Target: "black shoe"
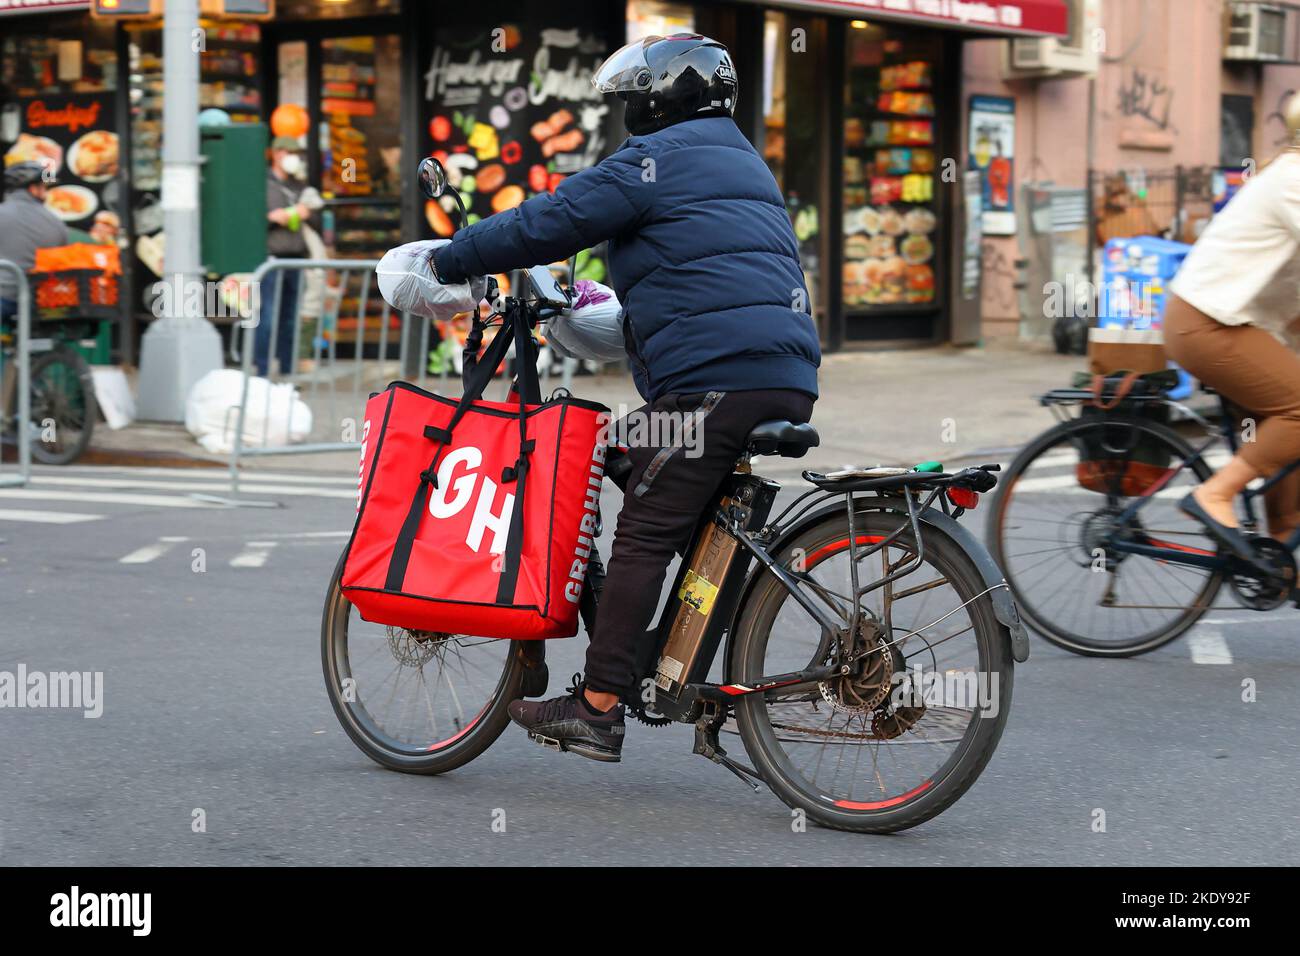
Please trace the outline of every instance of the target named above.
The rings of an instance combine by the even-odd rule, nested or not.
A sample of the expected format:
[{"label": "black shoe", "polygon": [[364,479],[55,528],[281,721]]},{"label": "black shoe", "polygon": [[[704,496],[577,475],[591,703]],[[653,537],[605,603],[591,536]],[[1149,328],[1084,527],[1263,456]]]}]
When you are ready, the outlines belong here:
[{"label": "black shoe", "polygon": [[566,695],[542,701],[515,700],[508,705],[508,714],[512,720],[526,729],[530,738],[548,748],[575,753],[588,758],[605,762],[620,762],[625,729],[624,708],[621,702],[603,714],[592,709],[583,697],[584,684],[576,673]]},{"label": "black shoe", "polygon": [[1262,559],[1251,544],[1251,539],[1239,530],[1222,524],[1214,519],[1195,499],[1193,494],[1189,493],[1181,501],[1179,506],[1182,511],[1203,525],[1207,534],[1240,560],[1248,565],[1266,580],[1272,578],[1277,569]]}]

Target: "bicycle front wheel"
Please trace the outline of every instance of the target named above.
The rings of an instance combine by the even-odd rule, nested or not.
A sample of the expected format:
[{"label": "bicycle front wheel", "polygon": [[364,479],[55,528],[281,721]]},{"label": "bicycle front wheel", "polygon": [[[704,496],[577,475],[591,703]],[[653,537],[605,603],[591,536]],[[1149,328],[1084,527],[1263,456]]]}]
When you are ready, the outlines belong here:
[{"label": "bicycle front wheel", "polygon": [[[954,541],[923,526],[924,556],[916,570],[860,598],[863,619],[854,641],[856,658],[849,674],[812,685],[802,685],[747,695],[737,703],[736,720],[749,756],[777,797],[823,826],[857,832],[884,833],[910,828],[944,811],[972,785],[992,755],[1004,727],[1011,703],[1013,669],[1008,636],[996,617],[979,569]],[[866,510],[854,516],[856,548],[851,549],[847,515],[833,515],[797,535],[777,558],[784,567],[802,575],[805,590],[845,614],[852,607],[851,562],[857,560],[861,584],[916,561],[918,544],[908,531],[871,556],[860,555],[908,522],[906,515]],[[739,621],[731,668],[738,684],[829,663],[832,654],[818,626],[779,581],[767,574],[747,600]]]},{"label": "bicycle front wheel", "polygon": [[[1176,639],[1209,610],[1223,582],[1220,572],[1115,550],[1112,543],[1120,540],[1152,545],[1171,551],[1214,557],[1218,548],[1198,523],[1178,510],[1178,502],[1213,472],[1179,434],[1159,423],[1121,416],[1076,419],[1053,427],[1023,449],[1000,480],[992,502],[987,537],[992,554],[1002,568],[1025,619],[1051,643],[1082,655],[1116,657],[1145,653]],[[1161,482],[1165,481],[1132,517],[1124,517],[1125,508]]]},{"label": "bicycle front wheel", "polygon": [[438,774],[460,767],[481,754],[499,737],[509,722],[506,706],[522,694],[525,667],[520,642],[506,640],[410,630],[365,622],[338,586],[344,561],[340,560],[327,593],[322,623],[322,661],[327,691],[338,719],[353,742],[374,761],[390,769],[417,774]]}]

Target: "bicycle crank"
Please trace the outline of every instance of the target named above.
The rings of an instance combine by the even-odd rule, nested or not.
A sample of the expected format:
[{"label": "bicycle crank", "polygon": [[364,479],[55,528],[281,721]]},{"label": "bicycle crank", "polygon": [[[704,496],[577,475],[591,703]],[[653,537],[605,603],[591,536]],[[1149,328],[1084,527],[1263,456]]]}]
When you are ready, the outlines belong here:
[{"label": "bicycle crank", "polygon": [[1253,569],[1248,569],[1243,565],[1236,565],[1229,571],[1228,581],[1235,597],[1246,608],[1263,611],[1274,610],[1290,600],[1295,600],[1300,607],[1300,593],[1296,592],[1297,568],[1294,556],[1283,544],[1270,537],[1259,537],[1250,539],[1256,558],[1265,562],[1275,571],[1267,578],[1262,577]]}]

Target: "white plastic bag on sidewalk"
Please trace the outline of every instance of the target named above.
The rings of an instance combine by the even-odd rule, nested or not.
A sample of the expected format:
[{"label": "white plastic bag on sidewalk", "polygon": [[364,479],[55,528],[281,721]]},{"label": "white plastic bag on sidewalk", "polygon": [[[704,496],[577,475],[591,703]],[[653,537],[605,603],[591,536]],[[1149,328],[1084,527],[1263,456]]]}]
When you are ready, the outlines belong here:
[{"label": "white plastic bag on sidewalk", "polygon": [[621,306],[613,290],[602,284],[589,280],[578,280],[572,288],[574,300],[572,307],[547,322],[546,339],[562,357],[610,362],[622,360],[626,355],[623,331]]},{"label": "white plastic bag on sidewalk", "polygon": [[[274,384],[262,377],[249,377],[242,446],[276,446],[305,441],[312,431],[311,409],[299,398],[295,387],[288,383]],[[187,397],[185,421],[186,428],[209,453],[227,454],[232,450],[243,386],[243,372],[232,369],[222,369],[209,372],[196,382]]]}]

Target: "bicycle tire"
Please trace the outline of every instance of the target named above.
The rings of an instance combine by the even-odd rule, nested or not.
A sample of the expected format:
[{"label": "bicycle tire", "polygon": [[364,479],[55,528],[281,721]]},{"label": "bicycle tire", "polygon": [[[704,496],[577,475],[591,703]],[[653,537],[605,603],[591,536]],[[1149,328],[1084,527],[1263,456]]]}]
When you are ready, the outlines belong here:
[{"label": "bicycle tire", "polygon": [[[825,793],[812,791],[776,741],[763,694],[748,694],[737,703],[736,720],[747,754],[774,794],[792,809],[803,810],[815,823],[833,829],[874,834],[898,832],[932,819],[959,799],[974,783],[994,753],[1010,712],[1014,672],[1009,633],[998,621],[978,567],[958,544],[942,533],[923,526],[926,560],[952,580],[954,588],[971,613],[982,669],[996,677],[998,710],[995,717],[975,719],[968,725],[956,749],[928,783],[886,806],[867,810],[842,806]],[[732,654],[732,678],[740,683],[762,676],[766,646],[772,626],[787,593],[782,583],[767,574],[747,599],[738,619],[737,638]],[[833,515],[814,523],[793,537],[777,558],[784,565],[799,548],[804,555],[848,539],[847,516]],[[855,516],[855,530],[860,534],[889,534],[907,517],[898,513],[864,510]],[[916,550],[910,531],[898,538],[899,545]]]},{"label": "bicycle tire", "polygon": [[[1195,602],[1168,626],[1127,641],[1105,641],[1071,631],[1052,621],[1036,599],[1020,586],[1008,559],[1005,525],[1008,505],[1013,499],[1017,483],[1034,462],[1057,446],[1084,432],[1102,427],[1132,427],[1144,432],[1153,440],[1164,442],[1182,463],[1197,454],[1189,443],[1169,427],[1157,422],[1112,413],[1104,419],[1074,419],[1054,426],[1026,445],[1017,455],[1001,478],[991,501],[986,537],[992,555],[1005,574],[1022,615],[1038,634],[1057,647],[1085,656],[1108,657],[1130,657],[1150,652],[1178,638],[1208,612],[1223,583],[1223,574],[1216,572],[1209,575]],[[1197,479],[1204,482],[1213,472],[1202,456],[1188,466]]]},{"label": "bicycle tire", "polygon": [[[81,458],[90,443],[98,410],[90,367],[80,352],[70,346],[64,345],[31,359],[30,382],[39,382],[48,371],[60,365],[68,366],[68,376],[76,380],[80,389],[83,420],[74,441],[66,446],[58,445],[55,449],[35,436],[30,444],[33,461],[54,466],[70,464]],[[39,430],[44,428],[43,410],[37,407],[36,396],[33,395],[32,422]],[[54,423],[56,436],[68,430],[55,416]]]},{"label": "bicycle tire", "polygon": [[345,700],[344,679],[351,674],[347,642],[347,626],[354,607],[339,587],[344,561],[341,557],[328,586],[322,619],[321,642],[322,664],[327,692],[337,718],[352,742],[376,763],[393,770],[410,774],[435,775],[457,769],[479,756],[500,737],[509,723],[507,704],[521,696],[525,670],[520,642],[512,641],[502,674],[488,704],[468,728],[435,749],[397,748],[376,734],[355,701]]}]

